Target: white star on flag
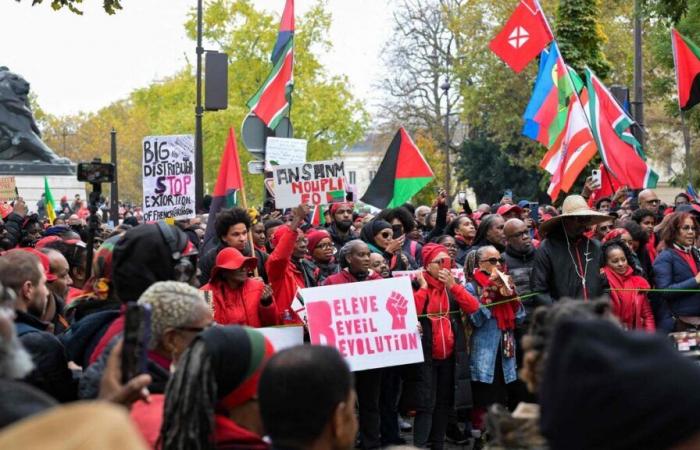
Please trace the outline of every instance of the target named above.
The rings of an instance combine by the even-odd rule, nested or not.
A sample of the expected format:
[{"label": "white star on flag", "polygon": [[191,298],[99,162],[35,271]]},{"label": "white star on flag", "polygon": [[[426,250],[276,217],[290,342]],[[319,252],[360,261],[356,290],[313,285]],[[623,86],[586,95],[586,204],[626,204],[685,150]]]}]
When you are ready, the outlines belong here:
[{"label": "white star on flag", "polygon": [[513,30],[509,36],[508,41],[511,46],[517,49],[523,46],[527,42],[529,38],[529,34],[526,29],[520,26],[516,26]]}]

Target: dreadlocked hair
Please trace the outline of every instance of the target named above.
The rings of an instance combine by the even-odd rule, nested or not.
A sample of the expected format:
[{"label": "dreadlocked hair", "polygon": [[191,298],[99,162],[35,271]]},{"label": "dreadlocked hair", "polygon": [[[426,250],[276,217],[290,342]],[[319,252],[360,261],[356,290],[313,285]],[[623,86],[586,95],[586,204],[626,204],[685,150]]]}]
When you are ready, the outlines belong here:
[{"label": "dreadlocked hair", "polygon": [[470,281],[473,277],[474,270],[476,269],[478,261],[477,254],[477,250],[473,250],[468,252],[465,259],[464,272],[465,278]]},{"label": "dreadlocked hair", "polygon": [[522,367],[519,372],[520,378],[524,380],[529,391],[536,393],[543,377],[547,353],[555,328],[562,322],[568,320],[591,320],[610,317],[610,305],[607,300],[601,299],[588,302],[568,299],[563,299],[551,306],[541,306],[535,309],[528,332],[523,337],[521,342],[523,351]]},{"label": "dreadlocked hair", "polygon": [[162,425],[157,447],[167,450],[205,450],[213,447],[212,438],[215,425],[215,407],[217,399],[217,385],[203,340],[196,340],[182,355],[177,369],[168,382],[165,393],[165,401]]}]

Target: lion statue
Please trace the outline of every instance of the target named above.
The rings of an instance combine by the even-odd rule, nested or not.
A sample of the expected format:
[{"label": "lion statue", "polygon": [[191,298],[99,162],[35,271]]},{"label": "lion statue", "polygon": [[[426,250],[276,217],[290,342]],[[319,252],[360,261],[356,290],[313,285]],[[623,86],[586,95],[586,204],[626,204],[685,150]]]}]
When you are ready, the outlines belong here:
[{"label": "lion statue", "polygon": [[29,162],[38,160],[55,164],[70,164],[69,159],[59,158],[43,141],[29,105],[28,95],[30,90],[30,84],[21,76],[12,72],[7,67],[1,66],[0,71],[0,160],[25,161]]}]

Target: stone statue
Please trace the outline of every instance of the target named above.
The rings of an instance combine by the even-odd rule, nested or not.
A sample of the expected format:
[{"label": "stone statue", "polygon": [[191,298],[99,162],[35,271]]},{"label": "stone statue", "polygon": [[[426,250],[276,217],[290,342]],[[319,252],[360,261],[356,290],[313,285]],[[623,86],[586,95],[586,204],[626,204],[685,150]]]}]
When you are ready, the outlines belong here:
[{"label": "stone statue", "polygon": [[19,75],[9,71],[7,67],[1,66],[0,71],[0,161],[27,162],[38,161],[53,164],[71,164],[68,159],[58,157],[43,141],[29,105],[28,97],[30,85],[26,80]]}]

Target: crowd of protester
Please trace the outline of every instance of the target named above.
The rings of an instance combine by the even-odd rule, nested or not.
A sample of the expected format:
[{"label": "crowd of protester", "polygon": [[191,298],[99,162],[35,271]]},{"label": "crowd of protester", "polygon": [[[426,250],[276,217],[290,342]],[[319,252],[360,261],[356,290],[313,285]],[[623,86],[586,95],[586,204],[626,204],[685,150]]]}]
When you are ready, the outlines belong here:
[{"label": "crowd of protester", "polygon": [[[581,195],[566,196],[560,209],[505,195],[496,205],[450,205],[442,191],[431,205],[405,205],[372,213],[346,200],[327,205],[324,225],[313,225],[308,204],[284,211],[262,211],[236,207],[182,221],[144,223],[136,208],[123,210],[117,226],[99,225],[92,261],[88,261],[86,205],[77,197],[72,205],[63,197],[59,216],[48,224],[41,200],[33,214],[22,200],[0,206],[3,224],[0,245],[0,448],[51,448],[50,440],[65,442],[83,433],[86,448],[243,449],[371,449],[405,444],[408,432],[415,447],[441,449],[447,441],[494,448],[613,449],[700,448],[700,426],[694,418],[700,369],[666,342],[668,332],[695,331],[700,324],[700,261],[698,225],[700,206],[682,192],[671,206],[662,204],[654,191],[629,192],[621,189],[611,198],[597,198],[590,179]],[[299,289],[391,278],[396,271],[410,271],[425,362],[419,364],[351,372],[339,353],[331,348],[306,345],[277,352],[257,327],[306,325],[293,306]],[[125,382],[121,367],[126,308],[131,302],[151,309],[146,372]]]}]

